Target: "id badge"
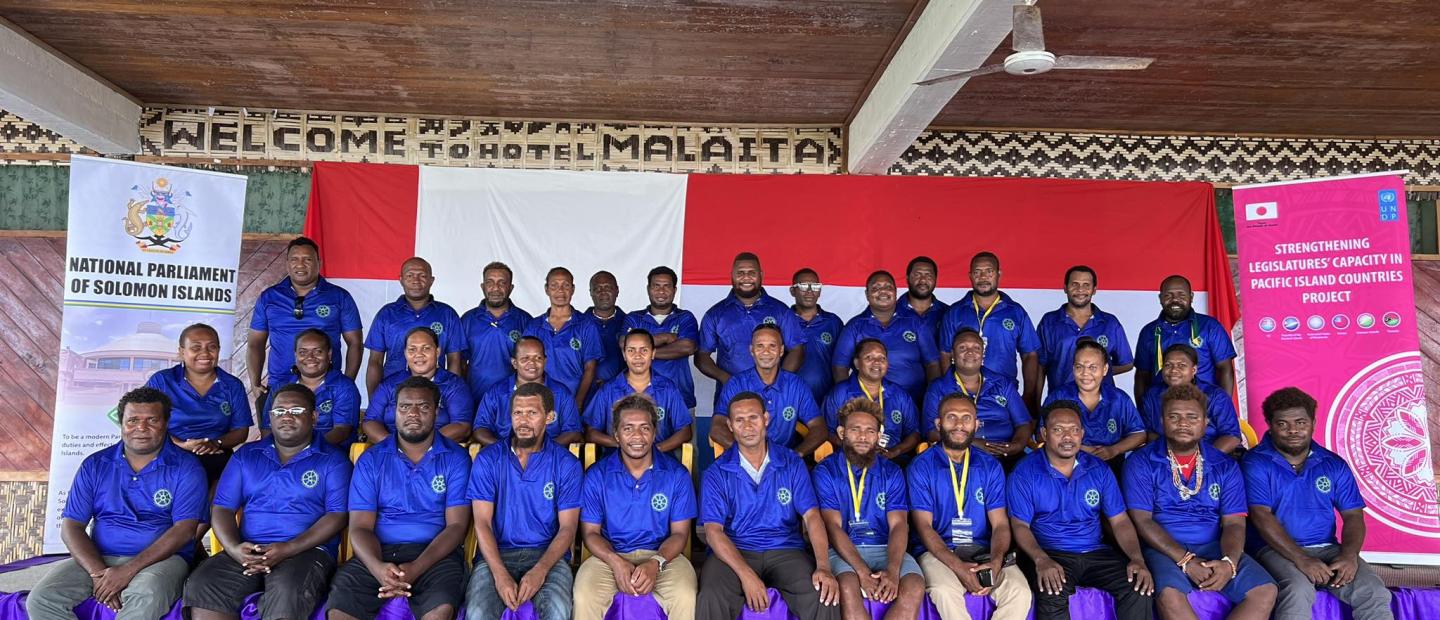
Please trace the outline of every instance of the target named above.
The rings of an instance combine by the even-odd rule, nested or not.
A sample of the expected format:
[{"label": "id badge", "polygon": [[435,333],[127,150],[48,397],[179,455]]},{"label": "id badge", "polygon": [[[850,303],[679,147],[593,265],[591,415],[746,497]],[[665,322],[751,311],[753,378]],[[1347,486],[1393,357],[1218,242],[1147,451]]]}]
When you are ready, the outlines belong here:
[{"label": "id badge", "polygon": [[966,545],[973,544],[974,540],[974,536],[973,523],[971,519],[963,517],[959,517],[951,520],[951,525],[950,529],[952,546]]},{"label": "id badge", "polygon": [[853,520],[849,521],[847,529],[852,539],[868,539],[873,538],[877,535],[875,529],[866,518],[858,520]]},{"label": "id badge", "polygon": [[885,449],[890,446],[890,437],[882,427],[878,443],[880,448]]}]

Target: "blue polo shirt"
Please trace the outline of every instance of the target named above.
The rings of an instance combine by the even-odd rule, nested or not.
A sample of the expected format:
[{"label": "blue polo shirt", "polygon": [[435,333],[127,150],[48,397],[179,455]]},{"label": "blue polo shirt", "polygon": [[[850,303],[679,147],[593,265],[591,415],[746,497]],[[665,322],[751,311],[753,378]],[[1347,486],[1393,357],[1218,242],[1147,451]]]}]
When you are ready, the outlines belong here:
[{"label": "blue polo shirt", "polygon": [[[874,400],[881,403],[886,417],[882,431],[891,438],[886,448],[895,446],[911,433],[918,433],[920,423],[918,410],[908,393],[898,385],[886,379],[882,381],[881,392]],[[845,403],[855,398],[867,397],[861,386],[857,375],[834,386],[821,406],[821,410],[825,417],[827,428],[833,432],[839,425],[838,411]]]},{"label": "blue polo shirt", "polygon": [[731,398],[746,391],[753,392],[763,397],[770,416],[767,432],[768,441],[793,449],[802,440],[796,429],[797,422],[807,424],[821,415],[816,400],[811,396],[810,387],[798,376],[782,369],[778,370],[775,382],[767,386],[761,378],[757,369],[753,368],[731,376],[722,388],[714,412],[718,416],[728,416],[728,405]]},{"label": "blue polo shirt", "polygon": [[[949,548],[954,548],[953,540],[949,535],[952,521],[959,514],[956,502],[956,486],[964,476],[964,464],[951,462],[943,447],[938,446],[922,453],[913,459],[907,470],[910,509],[932,513],[931,526],[941,537]],[[963,491],[964,503],[964,516],[972,521],[974,544],[989,548],[991,531],[988,514],[991,510],[1005,509],[1007,505],[1005,477],[1002,467],[998,460],[981,450],[971,447],[970,451],[970,472]],[[927,551],[922,544],[917,543],[912,550],[917,557]],[[953,485],[947,469],[952,467],[955,477]]]},{"label": "blue polo shirt", "polygon": [[716,523],[724,525],[724,531],[739,550],[755,552],[789,549],[802,550],[807,547],[801,531],[804,514],[818,506],[810,476],[803,461],[790,450],[778,445],[767,443],[768,461],[762,472],[759,484],[755,483],[740,463],[740,449],[727,450],[703,474],[699,524]]},{"label": "blue polo shirt", "polygon": [[376,512],[375,532],[382,545],[429,544],[445,527],[445,511],[450,508],[470,505],[465,491],[470,471],[470,460],[467,450],[436,432],[433,444],[417,465],[401,451],[396,436],[388,437],[364,452],[357,461],[352,475],[349,496],[349,510],[353,512]]},{"label": "blue polo shirt", "polygon": [[618,453],[610,455],[591,467],[585,474],[583,488],[583,501],[580,517],[582,522],[602,526],[601,534],[619,554],[641,550],[656,551],[669,536],[671,523],[693,520],[697,512],[696,495],[689,471],[668,455],[656,452],[652,456],[652,466],[637,479],[631,475]]},{"label": "blue polo shirt", "polygon": [[1042,550],[1070,553],[1088,553],[1105,547],[1102,537],[1102,522],[1126,512],[1126,505],[1119,486],[1109,466],[1098,458],[1084,452],[1077,453],[1075,466],[1068,478],[1053,467],[1043,449],[1025,455],[1010,474],[1007,483],[1009,515],[1018,522],[1028,524]]},{"label": "blue polo shirt", "polygon": [[541,448],[530,456],[523,470],[508,441],[490,445],[479,453],[472,467],[466,498],[471,501],[482,501],[494,504],[493,530],[500,549],[542,549],[550,545],[558,532],[560,511],[579,509],[581,505],[582,467],[580,461],[565,448],[553,442],[542,442]]},{"label": "blue polo shirt", "polygon": [[[678,389],[673,383],[652,371],[650,384],[643,393],[656,403],[659,415],[659,426],[656,430],[656,442],[664,441],[678,431],[690,425],[693,421]],[[622,373],[600,386],[587,406],[583,415],[585,425],[612,436],[612,409],[615,403],[635,392]]]},{"label": "blue polo shirt", "polygon": [[1187,344],[1195,348],[1198,358],[1196,378],[1201,382],[1216,383],[1214,365],[1232,359],[1237,355],[1228,333],[1214,317],[1192,311],[1190,316],[1173,324],[1161,317],[1143,326],[1137,336],[1135,363],[1137,369],[1149,371],[1152,377],[1158,375],[1164,349],[1174,344]]},{"label": "blue polo shirt", "polygon": [[146,382],[147,387],[154,388],[166,394],[173,401],[168,425],[170,434],[182,440],[201,438],[216,439],[230,431],[253,426],[251,407],[243,382],[221,368],[216,368],[217,378],[205,395],[201,396],[186,380],[184,366],[178,364],[172,368],[159,370],[152,374]]},{"label": "blue polo shirt", "polygon": [[383,351],[385,355],[383,374],[387,376],[406,369],[406,360],[404,355],[407,332],[417,327],[428,327],[436,333],[440,341],[440,368],[446,368],[446,355],[458,351],[463,351],[466,345],[464,331],[457,313],[452,307],[431,297],[426,306],[418,311],[414,310],[403,295],[396,300],[381,307],[370,324],[365,339],[365,348],[374,351]]},{"label": "blue polo shirt", "polygon": [[936,338],[936,344],[939,349],[946,350],[951,346],[947,343],[939,342],[939,333],[941,329],[941,322],[951,306],[932,295],[931,307],[923,314],[916,312],[911,304],[907,290],[898,291],[897,309],[902,309],[918,316],[927,324],[931,332]]},{"label": "blue polo shirt", "polygon": [[780,329],[786,351],[805,345],[803,331],[795,314],[788,306],[769,295],[762,289],[758,298],[749,308],[745,307],[732,292],[706,312],[701,322],[698,351],[714,353],[717,365],[731,375],[736,374],[755,366],[749,349],[754,328],[763,323],[775,324]]},{"label": "blue polo shirt", "polygon": [[[977,436],[988,441],[1008,442],[1013,438],[1016,427],[1033,421],[1022,400],[1015,380],[981,367],[982,382],[978,394],[969,395],[976,404],[978,418],[985,423],[977,430]],[[936,427],[940,402],[951,393],[963,393],[953,365],[948,371],[930,383],[925,395],[920,429],[926,434]]]},{"label": "blue polo shirt", "polygon": [[[506,379],[490,387],[481,398],[473,422],[473,428],[485,428],[502,440],[508,439],[511,433],[512,423],[510,400],[517,387],[516,376],[512,375]],[[573,394],[564,386],[554,381],[548,376],[544,376],[541,381],[554,392],[556,415],[555,420],[548,423],[545,431],[547,438],[552,440],[561,434],[572,432],[581,432],[581,418]]]},{"label": "blue polo shirt", "polygon": [[[1245,481],[1235,460],[1204,442],[1199,444],[1204,463],[1203,489],[1188,500],[1182,500],[1174,484],[1165,440],[1158,440],[1138,450],[1125,460],[1123,482],[1124,495],[1128,508],[1151,512],[1155,521],[1181,545],[1201,545],[1211,543],[1220,539],[1222,516],[1245,515],[1247,510]],[[1182,480],[1182,484],[1193,489],[1194,475]]]},{"label": "blue polo shirt", "polygon": [[599,332],[601,347],[601,356],[597,362],[595,374],[597,383],[607,381],[623,371],[625,365],[620,346],[620,339],[625,332],[626,313],[617,307],[614,314],[608,319],[602,319],[595,315],[593,307],[585,309],[584,314],[590,317],[596,325]]},{"label": "blue polo shirt", "polygon": [[[444,369],[437,369],[431,380],[440,388],[440,402],[435,414],[435,429],[452,423],[461,422],[471,426],[476,408],[465,381],[456,375]],[[386,377],[376,389],[370,400],[364,419],[382,422],[391,433],[395,432],[397,393],[400,384],[413,375],[408,370]]]},{"label": "blue polo shirt", "polygon": [[[1101,310],[1098,305],[1092,305],[1092,316],[1083,327],[1077,325],[1067,312],[1067,304],[1046,313],[1036,327],[1040,344],[1039,355],[1041,365],[1045,369],[1047,385],[1060,386],[1073,381],[1073,364],[1076,341],[1083,336],[1092,339],[1107,350],[1107,361],[1111,367],[1125,366],[1134,363],[1134,358],[1123,326],[1117,317]],[[1113,378],[1107,375],[1106,382],[1113,385]]]},{"label": "blue polo shirt", "polygon": [[[314,391],[316,399],[315,413],[316,417],[315,430],[323,434],[328,432],[338,425],[348,425],[352,427],[352,434],[360,419],[360,393],[355,383],[341,372],[333,369],[324,378],[322,384]],[[275,392],[284,385],[300,382],[300,376],[292,371],[278,377],[272,376],[264,411],[257,412],[261,429],[270,429],[269,411],[273,406]]]},{"label": "blue polo shirt", "polygon": [[[1234,403],[1228,393],[1213,384],[1199,383],[1197,385],[1207,397],[1207,426],[1204,439],[1207,443],[1212,442],[1219,436],[1243,437]],[[1163,381],[1149,386],[1141,401],[1141,413],[1147,431],[1163,435],[1162,413],[1163,395],[1168,386]]]},{"label": "blue polo shirt", "polygon": [[[989,310],[981,308],[977,314],[973,291],[968,293],[958,302],[950,307],[940,324],[940,342],[947,350],[951,345],[957,332],[964,327],[978,331],[985,340],[984,367],[1013,379],[1018,379],[1018,357],[1040,351],[1040,342],[1029,316],[1022,306],[1001,291],[999,298]],[[986,317],[982,326],[980,319]]]},{"label": "blue polo shirt", "polygon": [[467,361],[467,382],[473,397],[478,398],[491,386],[513,374],[512,357],[515,345],[532,319],[531,315],[513,304],[497,318],[483,304],[466,312],[461,318],[461,324],[465,335],[464,356]]},{"label": "blue polo shirt", "polygon": [[281,281],[262,292],[256,302],[249,329],[268,332],[268,375],[280,375],[294,366],[294,341],[302,331],[312,328],[320,329],[329,336],[332,349],[332,367],[343,368],[342,333],[363,329],[358,309],[349,292],[321,277],[302,303],[302,316],[298,319],[293,315],[297,297],[288,276]]},{"label": "blue polo shirt", "polygon": [[1337,544],[1335,511],[1363,510],[1365,504],[1350,467],[1336,454],[1313,442],[1310,453],[1300,471],[1296,473],[1285,458],[1266,435],[1260,445],[1246,453],[1243,463],[1248,505],[1268,507],[1297,545],[1302,547]]},{"label": "blue polo shirt", "polygon": [[[678,340],[690,340],[698,345],[699,337],[699,324],[693,313],[673,306],[671,313],[658,319],[650,313],[647,307],[627,314],[622,334],[632,329],[643,329],[654,335],[665,333],[673,334]],[[655,359],[652,364],[652,371],[670,380],[680,391],[688,409],[696,406],[694,381],[691,369],[690,356],[682,358],[665,360]]]},{"label": "blue polo shirt", "polygon": [[[101,555],[134,556],[145,550],[175,524],[188,520],[204,521],[208,519],[208,484],[204,470],[195,456],[181,449],[166,438],[157,456],[139,472],[133,471],[125,457],[123,441],[94,453],[83,460],[64,499],[63,518],[85,524],[95,521],[91,536]],[[177,554],[188,561],[193,556],[193,545],[184,545]]]},{"label": "blue polo shirt", "polygon": [[813,399],[818,402],[823,399],[833,385],[832,364],[835,345],[843,328],[843,323],[837,315],[820,308],[814,318],[809,321],[796,317],[804,335],[805,354],[802,365],[797,373],[810,388]]},{"label": "blue polo shirt", "polygon": [[[872,466],[864,470],[864,488],[859,490],[863,470],[851,466],[843,455],[822,460],[815,468],[812,476],[821,509],[839,512],[850,541],[857,546],[886,546],[890,536],[888,513],[894,511],[905,513],[909,509],[905,475],[899,466],[878,454]],[[859,492],[861,505],[859,517],[866,525],[859,528],[852,527],[856,519],[854,501],[846,468],[849,468]]]},{"label": "blue polo shirt", "polygon": [[848,322],[842,331],[833,352],[832,367],[849,368],[858,343],[863,339],[872,338],[880,340],[886,346],[889,365],[886,378],[900,386],[910,394],[912,400],[922,397],[926,384],[925,364],[938,363],[940,358],[933,334],[925,320],[908,311],[896,311],[888,325],[882,325],[867,309]]},{"label": "blue polo shirt", "polygon": [[[235,511],[242,511],[240,533],[243,541],[264,544],[294,540],[326,515],[332,513],[346,514],[352,467],[347,454],[326,442],[321,434],[316,433],[310,445],[281,465],[273,437],[240,446],[226,466],[217,487],[213,505]],[[338,549],[339,535],[324,543],[324,549],[334,557]]]},{"label": "blue polo shirt", "polygon": [[558,331],[552,329],[548,322],[549,310],[529,321],[523,335],[539,338],[544,345],[546,356],[545,373],[574,393],[578,392],[579,384],[583,374],[585,364],[590,361],[598,361],[603,353],[599,329],[594,319],[579,311],[572,311],[572,316]]},{"label": "blue polo shirt", "polygon": [[1130,434],[1144,432],[1145,426],[1138,411],[1130,397],[1118,388],[1101,383],[1100,389],[1101,399],[1094,409],[1089,409],[1080,398],[1078,386],[1072,382],[1049,392],[1045,401],[1046,405],[1059,400],[1070,400],[1076,402],[1081,410],[1081,420],[1085,432],[1083,444],[1089,446],[1106,446],[1115,444]]}]

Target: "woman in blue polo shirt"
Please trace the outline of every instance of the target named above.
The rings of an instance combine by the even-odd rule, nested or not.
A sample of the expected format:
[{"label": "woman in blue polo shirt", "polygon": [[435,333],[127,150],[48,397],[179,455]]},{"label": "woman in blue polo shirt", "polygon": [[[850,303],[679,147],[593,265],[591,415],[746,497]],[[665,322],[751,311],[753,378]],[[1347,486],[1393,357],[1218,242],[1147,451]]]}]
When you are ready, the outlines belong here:
[{"label": "woman in blue polo shirt", "polygon": [[1147,439],[1152,442],[1162,434],[1161,409],[1164,392],[1171,387],[1179,385],[1196,385],[1207,398],[1206,408],[1208,424],[1205,432],[1204,441],[1211,444],[1219,451],[1229,453],[1242,445],[1242,432],[1234,403],[1229,393],[1215,385],[1197,379],[1198,352],[1185,342],[1169,345],[1164,352],[1160,375],[1162,381],[1151,385],[1145,392],[1139,402],[1142,419],[1146,423]]},{"label": "woman in blue polo shirt", "polygon": [[[292,383],[303,384],[315,394],[315,431],[322,433],[329,444],[347,446],[354,441],[354,432],[359,420],[360,394],[353,380],[333,368],[332,347],[330,339],[323,330],[312,328],[299,333],[295,341],[295,364],[288,373],[273,377],[262,413],[268,412],[273,407],[273,395],[279,388]],[[269,434],[269,414],[258,416],[262,434]]]},{"label": "woman in blue polo shirt", "polygon": [[244,442],[252,425],[251,409],[243,382],[219,367],[221,350],[218,332],[208,324],[196,323],[185,328],[180,334],[179,345],[180,364],[153,373],[145,385],[165,393],[173,401],[168,429],[172,441],[179,447],[197,456],[206,472],[208,482],[212,487],[219,478],[235,446]]},{"label": "woman in blue polo shirt", "polygon": [[1092,339],[1082,338],[1077,340],[1073,366],[1074,381],[1050,392],[1046,400],[1046,405],[1062,400],[1075,401],[1079,406],[1085,432],[1081,449],[1105,461],[1118,473],[1123,464],[1125,454],[1143,445],[1146,439],[1144,425],[1132,399],[1117,387],[1104,384],[1104,378],[1109,375],[1108,355],[1104,347]]},{"label": "woman in blue polo shirt", "polygon": [[386,377],[371,396],[361,427],[369,443],[378,443],[395,432],[397,386],[412,376],[424,377],[434,382],[440,389],[440,400],[436,415],[435,425],[437,432],[458,443],[466,440],[470,433],[475,409],[473,398],[465,381],[457,375],[439,367],[441,351],[439,336],[427,326],[411,328],[406,336],[404,353],[408,369]]}]

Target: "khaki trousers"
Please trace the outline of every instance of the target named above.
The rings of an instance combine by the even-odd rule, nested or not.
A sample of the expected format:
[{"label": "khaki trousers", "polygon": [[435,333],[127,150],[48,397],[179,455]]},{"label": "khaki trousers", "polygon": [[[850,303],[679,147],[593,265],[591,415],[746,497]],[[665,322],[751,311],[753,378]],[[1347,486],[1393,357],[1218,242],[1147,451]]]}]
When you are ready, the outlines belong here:
[{"label": "khaki trousers", "polygon": [[[971,620],[965,601],[966,589],[959,579],[943,562],[927,551],[918,560],[925,579],[927,593],[943,620]],[[1001,585],[989,593],[996,605],[992,620],[1025,620],[1031,610],[1032,594],[1024,575],[1015,565],[1004,567]]]},{"label": "khaki trousers", "polygon": [[[601,620],[619,591],[610,566],[592,555],[578,569],[574,583],[574,620]],[[697,591],[697,579],[695,569],[684,555],[679,555],[659,572],[652,593],[670,620],[694,620]],[[619,555],[637,566],[648,560],[658,552],[646,550],[639,550]]]}]

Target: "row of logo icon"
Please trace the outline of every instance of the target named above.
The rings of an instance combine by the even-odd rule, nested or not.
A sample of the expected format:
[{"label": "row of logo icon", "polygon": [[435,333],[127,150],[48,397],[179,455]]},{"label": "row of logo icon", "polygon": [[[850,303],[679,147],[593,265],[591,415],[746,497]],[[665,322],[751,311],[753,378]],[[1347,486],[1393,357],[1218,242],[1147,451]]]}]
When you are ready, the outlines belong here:
[{"label": "row of logo icon", "polygon": [[[1279,327],[1288,332],[1295,332],[1301,328],[1301,319],[1295,316],[1287,316],[1277,323],[1276,319],[1267,316],[1262,318],[1259,323],[1259,328],[1266,333],[1273,332]],[[1305,321],[1305,325],[1311,332],[1326,329],[1327,321],[1322,315],[1310,315]],[[1370,313],[1361,313],[1355,319],[1356,326],[1360,329],[1371,329],[1376,327],[1376,317]],[[1338,330],[1343,330],[1349,328],[1351,324],[1351,316],[1344,314],[1335,314],[1329,321],[1330,326]],[[1386,328],[1396,328],[1403,322],[1398,312],[1391,311],[1384,314],[1380,320]]]}]

